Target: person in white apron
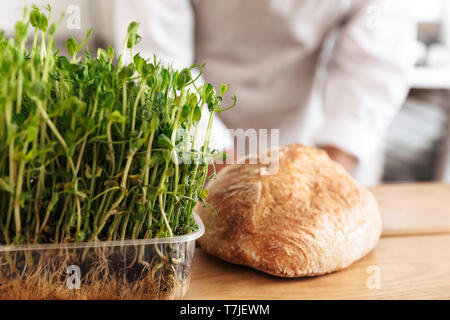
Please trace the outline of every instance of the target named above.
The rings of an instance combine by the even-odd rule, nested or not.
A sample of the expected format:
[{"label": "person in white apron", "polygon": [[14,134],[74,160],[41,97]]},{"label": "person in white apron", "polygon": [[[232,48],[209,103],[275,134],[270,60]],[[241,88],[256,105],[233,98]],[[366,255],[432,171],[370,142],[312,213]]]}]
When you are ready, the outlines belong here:
[{"label": "person in white apron", "polygon": [[152,0],[103,1],[112,16],[111,27],[103,29],[105,36],[115,39],[116,48],[120,48],[128,23],[133,20],[141,22],[140,32],[142,39],[139,49],[144,51],[143,56],[151,57],[154,53],[179,68],[207,62],[203,79],[217,86],[223,83],[230,84],[232,93],[238,97],[238,107],[218,115],[222,121],[215,121],[213,145],[231,149],[231,140],[224,128],[279,129],[280,145],[299,142],[320,147],[326,150],[332,158],[344,165],[363,184],[369,185],[378,183],[382,161],[381,147],[384,133],[403,102],[408,91],[406,77],[414,61],[410,49],[415,36],[415,25],[409,17],[404,1],[346,0]]}]

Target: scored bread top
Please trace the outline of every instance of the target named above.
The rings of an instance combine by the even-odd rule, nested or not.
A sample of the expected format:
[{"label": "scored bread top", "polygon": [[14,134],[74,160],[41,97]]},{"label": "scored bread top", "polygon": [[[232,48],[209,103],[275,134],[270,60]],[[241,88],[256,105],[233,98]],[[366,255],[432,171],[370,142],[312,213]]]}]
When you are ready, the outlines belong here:
[{"label": "scored bread top", "polygon": [[230,165],[222,170],[208,186],[209,194],[207,201],[217,212],[202,206],[197,210],[206,227],[205,235],[199,241],[201,247],[209,253],[230,262],[249,266],[273,275],[285,277],[293,277],[321,275],[345,268],[371,251],[377,242],[381,232],[381,220],[375,199],[369,191],[359,186],[342,166],[331,160],[325,152],[311,147],[296,144],[279,149],[279,170],[273,174],[261,174],[267,169],[264,164]]}]

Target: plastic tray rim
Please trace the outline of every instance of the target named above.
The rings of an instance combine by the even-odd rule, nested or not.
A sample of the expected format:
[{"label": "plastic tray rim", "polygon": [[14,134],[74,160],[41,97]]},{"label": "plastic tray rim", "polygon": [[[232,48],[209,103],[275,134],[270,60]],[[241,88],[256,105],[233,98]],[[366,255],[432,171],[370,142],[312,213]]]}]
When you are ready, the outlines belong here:
[{"label": "plastic tray rim", "polygon": [[200,217],[194,212],[193,213],[194,218],[199,230],[185,235],[163,238],[157,238],[134,240],[125,240],[90,242],[68,243],[53,243],[43,244],[21,245],[6,245],[0,246],[0,252],[28,251],[41,250],[70,249],[96,248],[138,245],[159,244],[169,244],[186,243],[192,241],[194,241],[202,236],[206,230]]}]

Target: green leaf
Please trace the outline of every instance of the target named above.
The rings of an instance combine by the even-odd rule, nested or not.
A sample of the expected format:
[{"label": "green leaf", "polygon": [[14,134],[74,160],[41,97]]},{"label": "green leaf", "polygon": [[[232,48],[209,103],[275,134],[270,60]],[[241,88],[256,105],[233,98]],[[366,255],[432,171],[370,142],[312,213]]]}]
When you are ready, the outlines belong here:
[{"label": "green leaf", "polygon": [[71,70],[70,69],[70,63],[66,56],[59,56],[56,62],[56,66],[60,69],[67,71]]},{"label": "green leaf", "polygon": [[0,44],[0,51],[6,50],[5,49],[7,46],[7,42],[5,41],[1,41]]},{"label": "green leaf", "polygon": [[152,117],[150,124],[150,129],[152,132],[156,131],[156,130],[158,126],[159,121],[157,116],[153,116],[155,117]]},{"label": "green leaf", "polygon": [[147,77],[146,78],[154,71],[154,66],[152,64],[146,63],[143,67],[141,72],[143,77]]},{"label": "green leaf", "polygon": [[140,24],[137,22],[134,21],[129,24],[128,29],[127,31],[128,35],[132,35],[137,33],[138,29]]},{"label": "green leaf", "polygon": [[71,96],[69,100],[69,107],[71,111],[81,117],[82,116],[84,115],[87,107],[85,102],[74,96]]},{"label": "green leaf", "polygon": [[136,69],[140,72],[138,73],[142,73],[143,66],[146,64],[145,60],[141,57],[139,53],[135,55],[133,59],[134,63],[136,65]]},{"label": "green leaf", "polygon": [[205,188],[204,188],[201,193],[201,198],[206,199],[208,197],[209,193],[209,191]]},{"label": "green leaf", "polygon": [[168,177],[172,177],[175,173],[175,169],[173,167],[169,167],[166,172],[166,176]]},{"label": "green leaf", "polygon": [[170,138],[164,134],[161,134],[158,138],[158,146],[162,148],[168,149],[170,150],[174,148],[173,144],[172,143]]},{"label": "green leaf", "polygon": [[40,15],[39,22],[39,29],[44,32],[46,32],[48,27],[48,19],[46,15],[41,13]]},{"label": "green leaf", "polygon": [[66,47],[68,52],[70,56],[74,57],[79,50],[79,46],[76,40],[72,38],[68,38],[66,42]]},{"label": "green leaf", "polygon": [[93,28],[89,28],[91,29],[88,29],[86,36],[84,40],[79,47],[79,49],[83,48],[86,43],[88,40],[93,30]]},{"label": "green leaf", "polygon": [[109,58],[109,59],[111,62],[114,58],[114,49],[110,46],[108,46],[107,50],[107,54]]},{"label": "green leaf", "polygon": [[86,122],[84,123],[85,127],[88,131],[92,130],[96,125],[95,120],[91,118],[87,118]]},{"label": "green leaf", "polygon": [[102,174],[102,168],[100,167],[98,168],[97,169],[95,175],[96,178],[100,177]]},{"label": "green leaf", "polygon": [[40,17],[41,17],[40,13],[38,9],[33,9],[30,13],[30,21],[31,25],[35,28],[39,28],[40,22]]},{"label": "green leaf", "polygon": [[177,89],[180,90],[184,87],[185,87],[187,83],[191,80],[190,73],[189,69],[183,69],[177,78]]},{"label": "green leaf", "polygon": [[188,118],[191,112],[191,108],[187,105],[184,105],[181,111],[181,121],[182,121]]},{"label": "green leaf", "polygon": [[102,93],[100,97],[101,104],[104,109],[106,109],[110,110],[114,106],[116,97],[115,96],[114,92],[104,92],[106,93]]},{"label": "green leaf", "polygon": [[119,79],[122,81],[126,80],[131,77],[133,76],[134,72],[130,67],[123,67],[119,74]]},{"label": "green leaf", "polygon": [[208,106],[209,111],[214,111],[214,107],[217,106],[217,101],[216,92],[214,88],[211,84],[207,83],[203,88],[203,96],[205,101]]},{"label": "green leaf", "polygon": [[137,34],[134,34],[129,37],[127,44],[127,48],[131,49],[132,48],[138,44],[141,40],[141,36]]},{"label": "green leaf", "polygon": [[107,61],[108,59],[108,58],[107,54],[105,50],[101,48],[100,47],[97,51],[97,58],[103,61]]},{"label": "green leaf", "polygon": [[86,199],[87,198],[87,194],[81,191],[79,191],[75,194],[82,199]]},{"label": "green leaf", "polygon": [[14,191],[5,177],[1,177],[3,178],[0,178],[0,190],[2,190],[12,194],[14,193]]},{"label": "green leaf", "polygon": [[196,107],[198,103],[198,98],[196,94],[191,94],[188,96],[187,103],[191,108],[192,108]]},{"label": "green leaf", "polygon": [[161,153],[159,152],[153,152],[151,156],[150,160],[148,164],[149,168],[152,168],[158,164],[160,164],[162,162],[163,158]]},{"label": "green leaf", "polygon": [[49,13],[49,18],[51,15],[52,10],[50,4],[47,4],[45,7],[46,9]]},{"label": "green leaf", "polygon": [[47,89],[46,85],[42,82],[35,82],[29,91],[29,95],[41,101],[45,100],[47,96]]},{"label": "green leaf", "polygon": [[29,161],[34,159],[35,158],[39,155],[39,151],[35,149],[33,149],[29,151],[25,156],[25,158],[24,156],[25,161]]},{"label": "green leaf", "polygon": [[52,195],[49,205],[49,210],[51,213],[57,203],[59,198],[59,194],[58,192],[54,192]]},{"label": "green leaf", "polygon": [[132,217],[133,222],[136,223],[144,220],[146,215],[146,209],[145,205],[138,205],[137,208]]},{"label": "green leaf", "polygon": [[26,39],[28,35],[28,27],[29,27],[28,23],[25,23],[20,21],[16,23],[15,28],[15,35],[18,42],[19,42]]},{"label": "green leaf", "polygon": [[127,37],[128,38],[127,43],[127,47],[129,48],[133,48],[136,44],[140,42],[141,38],[137,33],[138,29],[140,24],[136,22],[132,22],[129,26],[128,28]]},{"label": "green leaf", "polygon": [[193,121],[196,122],[200,121],[202,114],[201,108],[198,106],[194,108],[193,117]]},{"label": "green leaf", "polygon": [[142,148],[143,145],[147,142],[147,138],[146,137],[142,137],[144,138],[138,139],[132,143],[132,145],[130,147],[130,151],[133,152],[137,151]]},{"label": "green leaf", "polygon": [[15,244],[23,244],[25,241],[25,236],[22,234],[18,235],[17,235],[13,237],[12,243]]},{"label": "green leaf", "polygon": [[56,32],[57,28],[57,24],[56,23],[52,23],[50,26],[49,30],[48,32],[50,36],[53,36]]},{"label": "green leaf", "polygon": [[220,89],[220,95],[223,96],[224,96],[224,95],[229,89],[229,87],[227,85],[223,84],[221,84]]},{"label": "green leaf", "polygon": [[37,135],[37,128],[33,126],[30,126],[26,128],[26,141],[28,142],[32,142],[36,139]]},{"label": "green leaf", "polygon": [[80,231],[76,233],[75,240],[77,242],[82,242],[84,239],[85,241],[86,235],[85,231],[81,230]]},{"label": "green leaf", "polygon": [[91,179],[92,179],[93,175],[92,177],[91,167],[87,164],[85,166],[85,170],[84,175],[85,173],[86,178]]},{"label": "green leaf", "polygon": [[18,126],[21,127],[23,127],[25,120],[25,115],[23,114],[14,114],[12,117],[12,122]]},{"label": "green leaf", "polygon": [[117,110],[113,111],[108,117],[108,120],[114,123],[125,123],[125,119],[123,115]]}]

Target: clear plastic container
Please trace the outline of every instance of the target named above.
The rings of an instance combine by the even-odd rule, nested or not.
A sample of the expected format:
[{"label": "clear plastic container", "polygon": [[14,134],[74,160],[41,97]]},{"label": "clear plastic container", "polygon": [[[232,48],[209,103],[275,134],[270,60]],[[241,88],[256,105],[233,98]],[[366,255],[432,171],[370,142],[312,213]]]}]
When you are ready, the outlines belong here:
[{"label": "clear plastic container", "polygon": [[198,227],[197,231],[186,235],[169,238],[161,238],[141,240],[112,241],[108,242],[28,245],[22,246],[0,246],[0,300],[9,299],[107,299],[182,299],[189,287],[196,240],[204,234],[204,224],[195,212],[194,217]]}]

